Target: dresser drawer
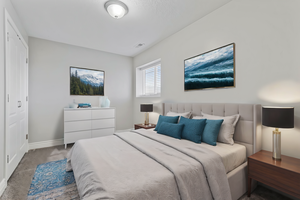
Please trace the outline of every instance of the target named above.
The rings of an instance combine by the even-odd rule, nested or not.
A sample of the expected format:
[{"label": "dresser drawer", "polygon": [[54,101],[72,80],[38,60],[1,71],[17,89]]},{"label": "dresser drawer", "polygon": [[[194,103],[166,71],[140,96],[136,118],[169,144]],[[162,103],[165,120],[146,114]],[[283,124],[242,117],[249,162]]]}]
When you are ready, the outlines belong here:
[{"label": "dresser drawer", "polygon": [[100,120],[92,120],[92,129],[96,129],[109,128],[114,128],[115,126],[115,119],[104,119]]},{"label": "dresser drawer", "polygon": [[72,132],[76,131],[91,130],[91,121],[76,121],[72,122],[65,122],[64,125],[64,132]]},{"label": "dresser drawer", "polygon": [[114,128],[108,128],[104,129],[92,130],[92,138],[96,137],[100,137],[104,136],[113,135],[115,130]]},{"label": "dresser drawer", "polygon": [[77,141],[78,140],[82,139],[86,139],[91,138],[91,132],[90,130],[88,131],[82,131],[67,133],[64,134],[64,141],[65,145],[67,143],[73,143]]},{"label": "dresser drawer", "polygon": [[65,111],[64,114],[64,121],[68,121],[85,120],[90,120],[91,118],[91,110],[77,110],[75,111]]},{"label": "dresser drawer", "polygon": [[115,110],[113,109],[103,109],[99,110],[92,110],[92,119],[98,119],[113,118],[115,117]]},{"label": "dresser drawer", "polygon": [[280,190],[284,190],[289,193],[294,195],[296,194],[300,195],[300,174],[284,169],[280,168],[261,162],[255,160],[249,159],[248,168],[249,166],[249,176],[254,179],[258,181],[263,183]]}]

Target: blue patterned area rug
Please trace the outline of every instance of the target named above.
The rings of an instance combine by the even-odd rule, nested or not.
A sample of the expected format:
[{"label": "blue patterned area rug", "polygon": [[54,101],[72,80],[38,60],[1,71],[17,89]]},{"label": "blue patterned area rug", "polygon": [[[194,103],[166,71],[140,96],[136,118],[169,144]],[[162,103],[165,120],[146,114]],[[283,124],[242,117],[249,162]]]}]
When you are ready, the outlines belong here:
[{"label": "blue patterned area rug", "polygon": [[73,172],[67,172],[66,167],[67,159],[63,159],[65,160],[61,160],[38,165],[33,178],[28,194],[28,200],[40,200],[45,199],[54,200],[76,200],[80,199],[78,193],[76,184]]}]

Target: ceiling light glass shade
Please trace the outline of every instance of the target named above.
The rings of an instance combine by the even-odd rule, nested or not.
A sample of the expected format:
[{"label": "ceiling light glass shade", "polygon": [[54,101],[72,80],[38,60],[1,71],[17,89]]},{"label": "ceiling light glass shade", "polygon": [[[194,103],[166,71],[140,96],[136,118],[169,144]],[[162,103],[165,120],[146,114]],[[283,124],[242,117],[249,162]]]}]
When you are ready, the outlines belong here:
[{"label": "ceiling light glass shade", "polygon": [[110,0],[112,1],[109,1],[105,3],[105,7],[107,11],[112,17],[117,19],[121,18],[125,15],[127,14],[128,10],[128,8],[123,2],[115,0]]}]

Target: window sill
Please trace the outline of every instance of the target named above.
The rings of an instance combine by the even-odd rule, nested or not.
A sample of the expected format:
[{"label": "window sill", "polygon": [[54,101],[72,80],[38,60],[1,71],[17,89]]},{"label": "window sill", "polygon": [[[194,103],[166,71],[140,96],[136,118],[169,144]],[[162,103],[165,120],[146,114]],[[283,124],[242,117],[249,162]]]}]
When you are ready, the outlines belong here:
[{"label": "window sill", "polygon": [[154,94],[152,95],[145,95],[135,96],[138,98],[150,98],[157,97],[161,97],[161,95],[159,94]]}]

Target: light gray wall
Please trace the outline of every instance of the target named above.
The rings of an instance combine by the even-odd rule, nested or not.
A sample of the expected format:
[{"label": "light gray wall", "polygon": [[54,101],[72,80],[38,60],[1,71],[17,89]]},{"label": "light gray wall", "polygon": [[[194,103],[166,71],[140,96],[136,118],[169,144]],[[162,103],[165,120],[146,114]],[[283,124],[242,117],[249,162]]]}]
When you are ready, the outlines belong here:
[{"label": "light gray wall", "polygon": [[4,43],[5,39],[4,18],[5,14],[4,13],[4,9],[6,9],[12,18],[22,35],[26,42],[28,41],[28,37],[26,31],[23,27],[21,22],[10,1],[11,0],[1,0],[0,3],[0,183],[4,177],[4,171],[5,157],[4,153],[5,153],[4,139],[5,139],[4,135],[5,107],[5,101],[4,103],[5,97],[5,62],[4,64],[5,56],[5,47]]},{"label": "light gray wall", "polygon": [[[299,61],[300,49],[300,28],[299,24],[300,14],[300,1],[296,0],[233,0],[233,1],[162,41],[134,58],[134,68],[133,73],[135,73],[135,68],[158,58],[162,58],[162,93],[161,98],[136,98],[134,93],[134,122],[139,123],[143,121],[144,115],[139,112],[139,104],[153,102],[157,106],[162,102],[201,102],[224,103],[258,103],[264,105],[295,106],[295,121],[296,127],[292,129],[282,129],[282,154],[300,158],[300,81],[299,77],[300,73]],[[203,90],[184,92],[184,59],[188,58],[233,42],[236,44],[236,88]],[[272,128],[263,128],[263,149],[272,151]],[[152,113],[149,121],[155,124],[159,113]]]},{"label": "light gray wall", "polygon": [[85,96],[70,96],[69,85],[69,66],[75,66],[92,69],[105,70],[105,95],[111,100],[111,107],[116,107],[116,129],[119,130],[131,128],[133,120],[132,113],[132,58],[104,52],[64,44],[35,38],[30,37],[29,42],[29,110],[29,143],[63,138],[63,108],[68,106],[74,99],[78,102],[89,102],[94,106],[98,106],[99,96],[95,97]]}]

